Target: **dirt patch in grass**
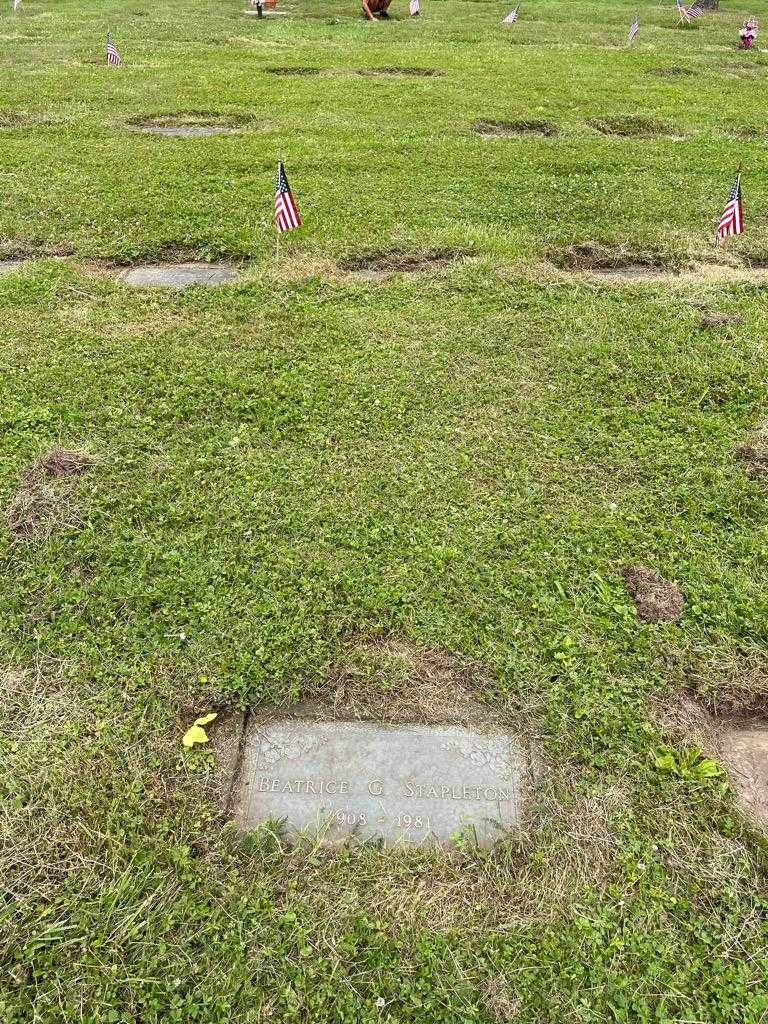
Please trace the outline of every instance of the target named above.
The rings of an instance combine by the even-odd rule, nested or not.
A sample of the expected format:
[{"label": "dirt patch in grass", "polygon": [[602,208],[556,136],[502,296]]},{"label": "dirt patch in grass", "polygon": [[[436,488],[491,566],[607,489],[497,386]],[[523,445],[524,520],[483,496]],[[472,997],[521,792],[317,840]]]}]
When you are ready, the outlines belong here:
[{"label": "dirt patch in grass", "polygon": [[66,450],[56,447],[20,473],[20,485],[5,510],[5,518],[7,529],[12,536],[21,540],[44,540],[58,530],[75,527],[79,520],[73,505],[70,479],[94,465],[96,460],[83,452]]},{"label": "dirt patch in grass", "polygon": [[653,138],[676,139],[683,138],[671,125],[660,120],[637,114],[628,114],[609,117],[591,119],[588,123],[592,128],[604,135],[614,137],[649,139]]},{"label": "dirt patch in grass", "polygon": [[265,73],[280,76],[297,76],[301,77],[312,76],[320,74],[323,69],[315,67],[268,67],[264,69]]},{"label": "dirt patch in grass", "polygon": [[0,238],[0,261],[53,258],[67,257],[74,255],[74,248],[66,243],[55,243],[32,238],[22,238]]},{"label": "dirt patch in grass", "polygon": [[689,68],[674,66],[666,67],[650,69],[648,73],[654,76],[669,79],[678,79],[695,76],[696,72]]},{"label": "dirt patch in grass", "polygon": [[741,125],[733,128],[731,132],[734,136],[749,141],[759,141],[764,139],[765,135],[765,129],[752,125]]},{"label": "dirt patch in grass", "polygon": [[764,425],[761,429],[756,432],[748,442],[735,449],[735,454],[745,465],[749,476],[755,479],[765,480],[768,476],[768,425]]},{"label": "dirt patch in grass", "polygon": [[528,120],[505,121],[493,120],[486,120],[478,121],[473,127],[473,132],[484,138],[492,138],[517,137],[527,135],[533,135],[541,137],[552,137],[558,134],[558,127],[547,120]]},{"label": "dirt patch in grass", "polygon": [[434,69],[411,67],[379,67],[375,68],[357,69],[356,74],[366,77],[393,76],[436,77],[445,76],[446,72],[439,69]]},{"label": "dirt patch in grass", "polygon": [[733,77],[750,79],[754,79],[760,77],[765,74],[768,69],[768,64],[755,62],[737,62],[731,60],[721,62],[714,70],[720,74],[724,73]]},{"label": "dirt patch in grass", "polygon": [[15,112],[0,110],[0,129],[9,128],[13,128],[27,124],[35,119],[23,116]]},{"label": "dirt patch in grass", "polygon": [[661,273],[675,273],[674,269],[664,262],[664,258],[659,254],[647,251],[635,251],[619,246],[609,246],[595,241],[587,241],[550,254],[551,261],[561,269],[573,272],[610,273],[632,278]]},{"label": "dirt patch in grass", "polygon": [[722,759],[736,794],[738,804],[744,814],[759,825],[768,827],[768,721],[747,726],[733,726],[724,730],[721,741]]},{"label": "dirt patch in grass", "polygon": [[756,479],[765,479],[768,475],[768,445],[762,442],[759,444],[751,444],[740,446],[735,450],[735,454],[746,466],[749,475]]},{"label": "dirt patch in grass", "polygon": [[394,273],[411,273],[436,269],[446,267],[462,257],[466,253],[446,248],[436,248],[421,252],[417,252],[395,249],[368,252],[345,258],[338,263],[338,269],[347,273],[353,273],[365,278],[374,279],[385,278]]},{"label": "dirt patch in grass", "polygon": [[549,254],[550,262],[561,271],[588,276],[616,283],[628,282],[699,284],[733,282],[764,284],[768,279],[768,265],[755,258],[748,262],[724,252],[720,256],[722,262],[703,262],[689,261],[683,266],[672,265],[668,258],[657,252],[630,249],[624,246],[614,246],[592,241],[586,241]]},{"label": "dirt patch in grass", "polygon": [[647,623],[677,622],[681,619],[684,608],[684,598],[677,585],[666,580],[657,571],[641,566],[624,566],[621,571],[621,575],[636,606],[638,618]]},{"label": "dirt patch in grass", "polygon": [[386,638],[354,643],[337,663],[330,665],[321,679],[306,685],[307,710],[320,719],[348,719],[381,721],[393,724],[456,724],[471,727],[485,723],[502,724],[503,713],[492,712],[482,701],[482,695],[493,690],[493,680],[484,668],[470,659],[450,652],[421,648],[407,640]]},{"label": "dirt patch in grass", "polygon": [[704,315],[701,320],[699,326],[700,330],[706,330],[722,328],[739,325],[743,322],[743,317],[738,314],[731,314],[717,311],[713,311]]},{"label": "dirt patch in grass", "polygon": [[179,137],[196,137],[220,134],[235,134],[250,123],[250,119],[240,115],[225,115],[211,112],[189,111],[182,111],[163,114],[138,116],[130,119],[125,123],[132,130],[152,134]]},{"label": "dirt patch in grass", "polygon": [[57,530],[74,525],[69,514],[68,504],[62,495],[40,480],[26,480],[14,495],[5,511],[6,524],[10,533],[19,539],[45,539]]},{"label": "dirt patch in grass", "polygon": [[517,1016],[522,1005],[522,1001],[516,993],[514,982],[504,974],[499,973],[489,977],[482,986],[481,991],[484,1008],[491,1019],[501,1024],[507,1024]]}]

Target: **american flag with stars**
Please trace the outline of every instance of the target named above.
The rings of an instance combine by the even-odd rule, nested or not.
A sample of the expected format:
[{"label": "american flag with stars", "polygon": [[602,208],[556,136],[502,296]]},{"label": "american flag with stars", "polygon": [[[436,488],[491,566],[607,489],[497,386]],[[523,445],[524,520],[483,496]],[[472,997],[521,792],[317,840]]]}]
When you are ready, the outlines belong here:
[{"label": "american flag with stars", "polygon": [[118,51],[114,43],[110,32],[108,31],[106,48],[107,60],[107,64],[113,66],[119,66],[121,63],[121,59]]},{"label": "american flag with stars", "polygon": [[503,19],[504,23],[513,24],[518,20],[519,15],[520,3]]},{"label": "american flag with stars", "polygon": [[628,38],[629,46],[633,43],[638,33],[639,29],[639,18],[637,14],[635,14],[632,20],[629,31]]},{"label": "american flag with stars", "polygon": [[728,201],[719,220],[716,233],[716,242],[729,235],[740,235],[743,231],[743,214],[741,184],[741,174],[739,173],[729,192]]},{"label": "american flag with stars", "polygon": [[705,11],[703,4],[698,0],[694,0],[694,2],[687,10],[688,19],[691,20],[696,19],[703,15]]},{"label": "american flag with stars", "polygon": [[301,222],[297,207],[290,189],[283,162],[281,161],[278,166],[276,191],[275,196],[275,219],[277,231],[281,233],[291,230],[300,226]]}]

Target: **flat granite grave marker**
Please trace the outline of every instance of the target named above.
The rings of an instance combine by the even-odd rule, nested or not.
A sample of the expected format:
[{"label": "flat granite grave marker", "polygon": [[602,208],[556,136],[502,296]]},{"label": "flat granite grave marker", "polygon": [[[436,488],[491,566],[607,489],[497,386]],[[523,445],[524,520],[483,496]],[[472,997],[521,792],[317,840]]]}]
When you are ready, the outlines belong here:
[{"label": "flat granite grave marker", "polygon": [[446,843],[466,829],[482,845],[488,845],[520,823],[522,788],[528,760],[523,744],[511,734],[500,730],[477,732],[454,726],[397,726],[374,723],[288,719],[268,722],[252,721],[247,729],[232,805],[237,826],[247,830],[269,819],[284,820],[288,831],[318,830],[325,843],[340,843],[353,836],[359,840],[382,839],[387,843]]},{"label": "flat granite grave marker", "polygon": [[237,278],[237,270],[229,265],[198,262],[174,264],[159,264],[133,267],[125,269],[118,274],[118,279],[128,285],[135,287],[160,287],[173,290],[180,290],[193,285],[211,287],[230,282]]}]

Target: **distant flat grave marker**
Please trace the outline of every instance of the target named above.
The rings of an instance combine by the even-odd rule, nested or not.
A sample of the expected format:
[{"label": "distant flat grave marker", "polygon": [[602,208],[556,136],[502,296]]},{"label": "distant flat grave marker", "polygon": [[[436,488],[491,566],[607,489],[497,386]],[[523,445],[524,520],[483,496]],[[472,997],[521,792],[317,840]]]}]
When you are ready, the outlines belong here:
[{"label": "distant flat grave marker", "polygon": [[26,261],[21,259],[10,259],[6,260],[0,260],[0,275],[4,275],[13,273],[21,268]]},{"label": "distant flat grave marker", "polygon": [[234,116],[200,112],[181,112],[132,118],[127,124],[131,130],[143,133],[171,137],[199,137],[234,134],[241,130],[245,123],[243,119]]},{"label": "distant flat grave marker", "polygon": [[124,283],[134,287],[155,287],[178,290],[194,285],[212,287],[232,281],[238,276],[235,268],[226,264],[219,264],[199,262],[189,262],[176,264],[156,264],[132,267],[121,271],[118,277]]},{"label": "distant flat grave marker", "polygon": [[394,76],[435,77],[440,77],[445,76],[446,72],[442,70],[438,69],[411,67],[374,67],[358,69],[355,73],[363,77]]},{"label": "distant flat grave marker", "polygon": [[147,125],[137,129],[143,133],[176,137],[202,137],[220,134],[234,134],[237,130],[236,128],[220,125],[181,125],[175,126]]},{"label": "distant flat grave marker", "polygon": [[231,803],[238,826],[247,830],[269,819],[285,820],[289,832],[318,830],[325,843],[336,844],[354,837],[360,840],[382,839],[387,843],[448,843],[465,829],[486,847],[520,822],[522,791],[528,760],[523,744],[513,734],[503,731],[475,732],[456,726],[398,726],[367,722],[325,721],[286,719],[269,722],[252,721],[247,729],[240,768]]}]

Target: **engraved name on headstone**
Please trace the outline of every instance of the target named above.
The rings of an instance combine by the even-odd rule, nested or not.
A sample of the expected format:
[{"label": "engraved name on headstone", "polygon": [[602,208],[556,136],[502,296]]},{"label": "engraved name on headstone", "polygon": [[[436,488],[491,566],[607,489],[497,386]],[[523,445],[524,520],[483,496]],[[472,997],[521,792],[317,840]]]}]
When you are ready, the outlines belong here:
[{"label": "engraved name on headstone", "polygon": [[241,829],[251,828],[268,819],[284,820],[289,831],[317,829],[325,842],[339,843],[353,836],[361,841],[380,837],[388,843],[444,843],[467,831],[482,845],[488,845],[519,823],[522,784],[528,761],[521,741],[505,731],[473,732],[454,726],[391,726],[365,722],[312,721],[300,719],[252,723],[248,730],[234,803],[235,820]]}]

